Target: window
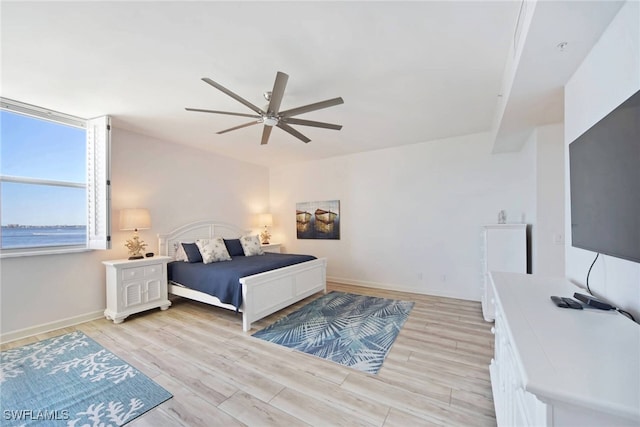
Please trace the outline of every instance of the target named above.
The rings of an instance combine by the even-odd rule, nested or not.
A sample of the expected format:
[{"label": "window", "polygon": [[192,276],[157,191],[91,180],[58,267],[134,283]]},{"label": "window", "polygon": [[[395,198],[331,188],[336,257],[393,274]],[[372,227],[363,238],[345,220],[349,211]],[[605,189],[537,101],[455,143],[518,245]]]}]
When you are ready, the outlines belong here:
[{"label": "window", "polygon": [[2,98],[0,114],[0,247],[3,256],[46,253],[83,249],[106,249],[110,247],[109,226],[109,117],[88,120],[82,119]]}]

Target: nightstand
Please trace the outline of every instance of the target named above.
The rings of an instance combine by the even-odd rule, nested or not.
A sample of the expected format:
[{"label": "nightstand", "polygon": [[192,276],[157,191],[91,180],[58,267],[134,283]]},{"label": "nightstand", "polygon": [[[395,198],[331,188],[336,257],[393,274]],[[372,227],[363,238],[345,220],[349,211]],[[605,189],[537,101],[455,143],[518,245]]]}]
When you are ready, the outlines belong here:
[{"label": "nightstand", "polygon": [[277,253],[281,253],[281,244],[279,243],[270,243],[268,244],[262,244],[261,246],[263,251],[266,252]]},{"label": "nightstand", "polygon": [[156,256],[137,260],[129,260],[125,259],[108,261],[102,261],[106,268],[106,291],[107,307],[104,313],[105,317],[112,320],[116,323],[120,323],[127,317],[132,314],[159,307],[165,311],[172,303],[168,300],[167,263],[172,259],[166,256]]}]

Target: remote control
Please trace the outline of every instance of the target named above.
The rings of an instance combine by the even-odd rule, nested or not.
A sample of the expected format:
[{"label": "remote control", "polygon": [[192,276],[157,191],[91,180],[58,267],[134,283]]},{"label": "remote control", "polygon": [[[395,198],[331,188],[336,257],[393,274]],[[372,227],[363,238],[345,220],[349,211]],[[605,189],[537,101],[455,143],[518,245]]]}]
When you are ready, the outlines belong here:
[{"label": "remote control", "polygon": [[601,301],[594,297],[590,295],[581,294],[576,292],[573,297],[587,305],[587,306],[603,310],[613,310],[616,308],[611,305]]},{"label": "remote control", "polygon": [[556,296],[550,296],[550,298],[554,303],[557,306],[563,308],[568,308],[568,304],[560,297]]},{"label": "remote control", "polygon": [[571,298],[567,297],[562,297],[562,300],[567,304],[569,308],[582,310],[583,308],[583,306],[577,301]]},{"label": "remote control", "polygon": [[583,305],[578,302],[568,297],[550,296],[551,300],[553,301],[555,305],[562,308],[583,309]]}]

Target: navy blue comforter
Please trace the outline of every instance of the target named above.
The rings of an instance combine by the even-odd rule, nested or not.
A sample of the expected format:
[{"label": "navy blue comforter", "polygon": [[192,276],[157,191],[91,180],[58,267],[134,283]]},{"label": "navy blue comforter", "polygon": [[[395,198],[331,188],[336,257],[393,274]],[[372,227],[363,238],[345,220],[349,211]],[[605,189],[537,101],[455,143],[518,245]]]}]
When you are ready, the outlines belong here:
[{"label": "navy blue comforter", "polygon": [[265,253],[264,255],[247,257],[243,256],[234,257],[231,261],[214,262],[209,264],[181,262],[168,262],[168,279],[189,288],[215,296],[223,303],[231,304],[238,309],[242,303],[242,289],[238,279],[248,276],[316,259],[316,257],[308,255]]}]

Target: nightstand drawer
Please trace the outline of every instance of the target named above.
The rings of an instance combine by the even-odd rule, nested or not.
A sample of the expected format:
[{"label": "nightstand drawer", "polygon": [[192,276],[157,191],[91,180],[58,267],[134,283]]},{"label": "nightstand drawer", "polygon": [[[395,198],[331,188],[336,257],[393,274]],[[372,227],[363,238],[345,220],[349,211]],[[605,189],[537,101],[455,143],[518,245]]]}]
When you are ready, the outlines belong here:
[{"label": "nightstand drawer", "polygon": [[122,269],[122,280],[126,281],[152,277],[157,276],[161,276],[163,272],[163,264],[156,264],[142,267],[128,268]]},{"label": "nightstand drawer", "polygon": [[153,265],[145,267],[144,275],[147,278],[154,276],[161,276],[163,271],[163,266],[160,264],[155,264],[157,265]]},{"label": "nightstand drawer", "polygon": [[133,268],[126,268],[122,269],[122,280],[126,281],[130,280],[139,279],[143,278],[145,274],[145,267],[137,267]]}]

